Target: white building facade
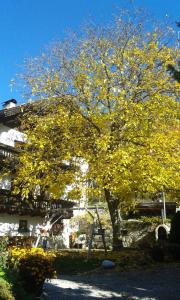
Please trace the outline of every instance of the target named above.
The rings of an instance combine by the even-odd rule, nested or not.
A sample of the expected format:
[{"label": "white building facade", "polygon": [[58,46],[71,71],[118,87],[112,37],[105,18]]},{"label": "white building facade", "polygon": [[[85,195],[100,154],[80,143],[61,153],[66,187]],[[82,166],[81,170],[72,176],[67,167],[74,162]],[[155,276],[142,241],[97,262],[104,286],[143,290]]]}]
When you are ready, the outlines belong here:
[{"label": "white building facade", "polygon": [[[36,215],[25,213],[24,215],[13,212],[13,206],[12,211],[7,213],[3,205],[5,205],[3,201],[7,202],[6,200],[11,189],[11,179],[1,173],[0,174],[0,236],[7,235],[11,237],[37,237],[39,233],[39,229],[42,225],[44,221],[44,216],[40,215]],[[25,138],[24,134],[18,130],[18,127],[16,127],[16,120],[17,116],[20,111],[20,107],[18,105],[16,108],[16,100],[12,99],[5,102],[4,108],[0,112],[0,164],[4,158],[12,157],[16,142],[24,142]],[[69,236],[71,232],[69,224],[69,216],[62,217],[61,225],[62,229],[61,234],[62,241],[61,246],[67,248],[69,247]],[[66,201],[62,200],[64,206],[66,206],[65,202]]]}]

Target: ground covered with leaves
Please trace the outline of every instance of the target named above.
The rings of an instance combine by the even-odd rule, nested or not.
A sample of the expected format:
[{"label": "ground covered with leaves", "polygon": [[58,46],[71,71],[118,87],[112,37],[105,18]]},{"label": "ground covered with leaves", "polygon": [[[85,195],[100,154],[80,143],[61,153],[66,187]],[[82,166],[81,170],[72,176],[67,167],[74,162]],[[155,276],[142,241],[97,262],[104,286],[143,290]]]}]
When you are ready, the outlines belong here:
[{"label": "ground covered with leaves", "polygon": [[[20,300],[27,299],[31,300],[40,295],[45,280],[64,276],[71,276],[104,273],[102,266],[103,260],[110,260],[115,263],[115,267],[110,270],[111,274],[120,273],[129,271],[132,272],[150,270],[154,267],[160,267],[168,265],[173,262],[177,266],[180,260],[178,254],[180,248],[176,245],[168,245],[163,248],[157,245],[150,249],[123,248],[118,252],[109,251],[106,253],[102,250],[92,250],[91,254],[88,257],[88,251],[80,249],[62,249],[57,251],[51,250],[45,251],[41,248],[30,248],[12,247],[5,251],[7,251],[6,261],[1,262],[0,283],[2,294],[0,296],[0,300],[12,300],[16,299]],[[32,290],[34,294],[32,295]]]},{"label": "ground covered with leaves", "polygon": [[108,251],[106,255],[103,250],[92,251],[89,259],[87,259],[87,251],[79,250],[63,250],[56,252],[55,265],[56,270],[58,274],[75,274],[83,272],[86,272],[100,268],[103,260],[110,260],[114,262],[116,266],[114,270],[122,271],[132,269],[137,269],[151,266],[154,264],[154,260],[151,257],[147,252],[141,250],[129,249],[122,249],[121,251],[117,252]]}]

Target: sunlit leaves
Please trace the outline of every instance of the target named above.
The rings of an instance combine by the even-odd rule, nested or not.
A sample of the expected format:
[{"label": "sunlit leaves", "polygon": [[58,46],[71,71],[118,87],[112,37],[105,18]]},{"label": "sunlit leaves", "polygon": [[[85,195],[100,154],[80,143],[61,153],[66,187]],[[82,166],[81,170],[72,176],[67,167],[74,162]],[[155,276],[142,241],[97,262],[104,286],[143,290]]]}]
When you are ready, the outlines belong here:
[{"label": "sunlit leaves", "polygon": [[[27,143],[25,150],[20,158],[20,167],[18,171],[18,180],[26,194],[40,184],[43,190],[47,189],[55,197],[60,197],[67,191],[66,187],[72,185],[73,189],[68,194],[68,198],[80,197],[78,186],[83,187],[86,180],[92,180],[96,182],[95,187],[89,188],[89,192],[102,199],[104,189],[108,190],[113,197],[120,199],[121,207],[126,209],[136,201],[136,196],[142,193],[153,193],[159,190],[171,188],[178,189],[178,138],[177,97],[179,90],[178,82],[173,81],[167,70],[167,65],[174,62],[176,55],[175,50],[162,44],[158,31],[153,32],[129,35],[124,28],[123,34],[118,23],[119,35],[116,27],[99,35],[91,32],[84,40],[80,40],[71,51],[67,47],[65,52],[62,44],[57,44],[46,54],[28,64],[29,73],[25,79],[34,96],[45,98],[37,110],[35,104],[32,113],[28,114],[27,135]],[[80,163],[79,157],[88,163],[87,173],[82,173],[79,167]],[[64,169],[63,164],[68,164]]]}]

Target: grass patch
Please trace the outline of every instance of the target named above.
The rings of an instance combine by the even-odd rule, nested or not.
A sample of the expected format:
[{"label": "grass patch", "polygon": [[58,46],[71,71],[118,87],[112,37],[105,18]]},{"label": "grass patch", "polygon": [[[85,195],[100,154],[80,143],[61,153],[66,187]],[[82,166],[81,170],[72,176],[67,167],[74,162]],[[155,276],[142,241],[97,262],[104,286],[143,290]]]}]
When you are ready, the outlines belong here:
[{"label": "grass patch", "polygon": [[144,251],[140,250],[130,249],[122,249],[121,251],[117,252],[108,251],[107,256],[103,251],[95,250],[97,251],[92,251],[90,259],[87,262],[87,251],[81,250],[63,250],[56,252],[55,265],[56,270],[58,274],[70,274],[68,275],[92,271],[101,267],[102,261],[106,259],[111,260],[116,263],[116,270],[121,271],[142,268],[152,266],[153,262],[149,254]]},{"label": "grass patch", "polygon": [[87,254],[84,252],[78,251],[80,252],[67,251],[63,251],[58,253],[57,254],[54,264],[55,264],[55,267],[57,274],[74,274],[86,272],[93,270],[101,266],[101,260],[95,257],[93,257],[89,260],[87,262]]}]

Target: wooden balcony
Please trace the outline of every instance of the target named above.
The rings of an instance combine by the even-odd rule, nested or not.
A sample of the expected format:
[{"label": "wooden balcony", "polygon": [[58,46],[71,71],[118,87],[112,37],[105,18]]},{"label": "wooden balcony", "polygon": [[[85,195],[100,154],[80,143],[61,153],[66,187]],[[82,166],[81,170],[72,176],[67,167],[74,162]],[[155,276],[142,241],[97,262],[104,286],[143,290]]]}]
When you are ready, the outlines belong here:
[{"label": "wooden balcony", "polygon": [[10,159],[13,158],[18,151],[17,149],[11,146],[3,144],[4,143],[0,143],[0,160],[6,159]]},{"label": "wooden balcony", "polygon": [[72,217],[73,215],[72,209],[75,204],[74,202],[60,199],[60,200],[47,201],[39,199],[29,199],[28,202],[24,201],[20,196],[21,195],[13,195],[12,196],[11,191],[5,190],[0,189],[0,214],[2,213],[23,215],[36,216],[42,216],[42,217],[49,213],[52,213],[61,212],[63,216],[63,218],[68,219]]}]

